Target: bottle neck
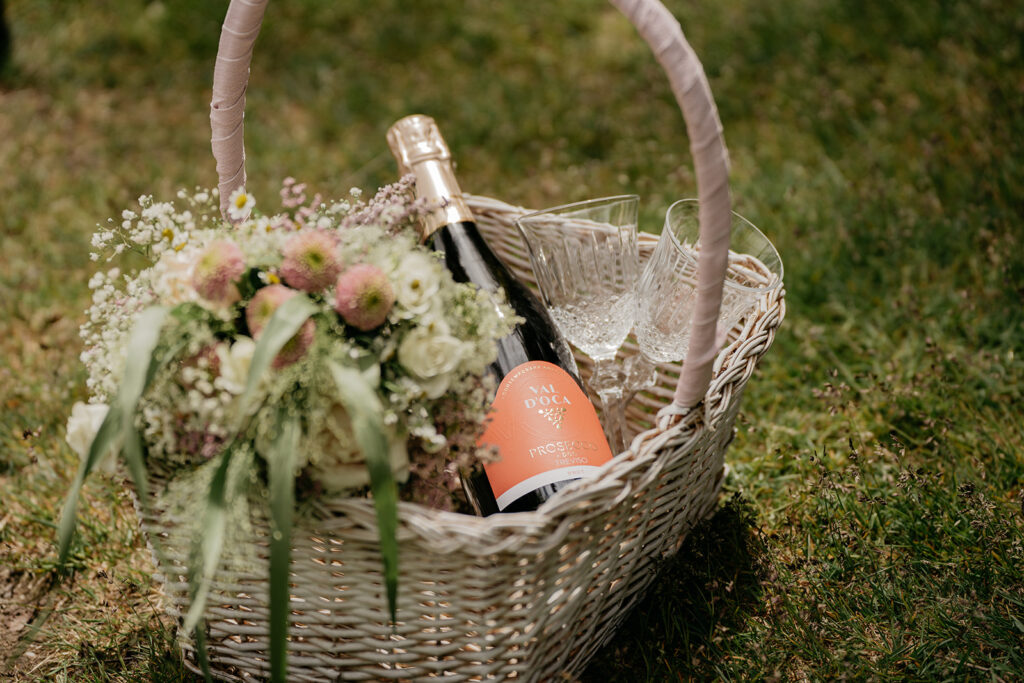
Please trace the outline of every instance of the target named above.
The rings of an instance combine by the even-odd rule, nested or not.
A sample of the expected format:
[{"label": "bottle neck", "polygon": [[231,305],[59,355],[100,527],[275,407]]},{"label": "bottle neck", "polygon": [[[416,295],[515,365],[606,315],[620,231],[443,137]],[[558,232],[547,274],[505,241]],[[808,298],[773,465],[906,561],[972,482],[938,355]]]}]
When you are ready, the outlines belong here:
[{"label": "bottle neck", "polygon": [[424,216],[422,240],[426,241],[442,226],[474,221],[472,213],[465,201],[454,174],[450,160],[446,159],[424,159],[413,165],[411,169],[416,178],[416,195],[428,202],[429,213]]}]

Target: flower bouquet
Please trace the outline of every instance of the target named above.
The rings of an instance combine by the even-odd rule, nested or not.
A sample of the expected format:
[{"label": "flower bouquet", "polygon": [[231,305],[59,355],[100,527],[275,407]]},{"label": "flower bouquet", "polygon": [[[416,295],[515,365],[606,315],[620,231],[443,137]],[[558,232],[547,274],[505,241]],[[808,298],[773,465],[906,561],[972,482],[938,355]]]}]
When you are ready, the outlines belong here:
[{"label": "flower bouquet", "polygon": [[270,558],[271,649],[274,668],[283,667],[288,605],[289,538],[296,515],[307,514],[307,503],[324,497],[371,496],[376,510],[389,607],[394,618],[397,583],[397,499],[403,498],[446,510],[465,510],[458,473],[491,457],[474,444],[486,417],[492,382],[483,374],[497,354],[496,341],[510,332],[516,320],[503,301],[470,285],[454,282],[439,256],[419,244],[417,226],[425,206],[412,198],[410,179],[385,187],[367,202],[354,189],[347,200],[307,199],[305,186],[288,178],[281,189],[283,212],[269,216],[254,210],[254,198],[241,189],[230,197],[231,223],[221,218],[216,191],[179,192],[177,202],[157,202],[148,197],[94,234],[92,259],[136,264],[129,273],[114,265],[92,277],[93,302],[82,330],[90,403],[74,405],[66,438],[82,459],[59,529],[61,560],[69,553],[80,485],[93,469],[112,470],[119,453],[142,506],[148,502],[147,471],[167,473],[166,506],[188,509],[196,527],[182,530],[193,538],[189,561],[192,602],[182,628],[203,646],[199,622],[213,573],[229,555],[244,562],[246,515],[263,513],[271,523]]}]

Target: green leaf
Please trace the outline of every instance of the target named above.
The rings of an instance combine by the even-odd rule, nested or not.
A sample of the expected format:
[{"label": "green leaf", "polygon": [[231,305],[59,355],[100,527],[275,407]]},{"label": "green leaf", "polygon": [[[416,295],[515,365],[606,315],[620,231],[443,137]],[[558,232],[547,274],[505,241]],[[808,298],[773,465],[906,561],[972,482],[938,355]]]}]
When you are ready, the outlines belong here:
[{"label": "green leaf", "polygon": [[200,550],[193,553],[190,563],[189,581],[192,593],[190,609],[185,619],[183,628],[187,632],[195,629],[203,613],[213,577],[219,562],[224,542],[227,517],[227,506],[228,470],[235,451],[234,442],[221,453],[219,463],[209,486],[200,535],[197,541]]},{"label": "green leaf", "polygon": [[360,371],[333,363],[328,365],[337,388],[339,399],[346,409],[351,420],[355,437],[365,458],[370,475],[371,485],[377,518],[388,605],[392,621],[396,621],[398,572],[397,513],[397,488],[391,468],[388,443],[383,424],[383,409],[378,396]]},{"label": "green leaf", "polygon": [[76,522],[77,506],[85,480],[100,460],[112,451],[125,453],[140,501],[144,506],[148,503],[145,467],[141,453],[141,443],[134,425],[134,415],[139,401],[154,373],[155,357],[161,329],[168,313],[166,307],[151,307],[139,313],[128,340],[126,365],[121,384],[108,412],[91,444],[87,456],[82,461],[63,508],[58,531],[58,564],[63,565],[66,561]]},{"label": "green leaf", "polygon": [[245,387],[238,400],[236,420],[239,425],[248,414],[262,378],[279,352],[301,327],[317,310],[316,306],[306,295],[296,295],[281,304],[276,310],[262,331],[256,343]]},{"label": "green leaf", "polygon": [[121,408],[123,416],[127,417],[133,415],[139,400],[152,378],[151,368],[153,364],[155,350],[160,338],[161,329],[169,311],[164,307],[150,307],[142,312],[137,318],[128,343],[125,371],[118,391],[117,402]]},{"label": "green leaf", "polygon": [[277,434],[265,456],[268,464],[271,522],[270,561],[270,655],[271,675],[272,681],[285,681],[287,672],[287,643],[290,594],[290,541],[295,501],[295,482],[294,462],[300,434],[300,426],[297,417],[281,415]]}]

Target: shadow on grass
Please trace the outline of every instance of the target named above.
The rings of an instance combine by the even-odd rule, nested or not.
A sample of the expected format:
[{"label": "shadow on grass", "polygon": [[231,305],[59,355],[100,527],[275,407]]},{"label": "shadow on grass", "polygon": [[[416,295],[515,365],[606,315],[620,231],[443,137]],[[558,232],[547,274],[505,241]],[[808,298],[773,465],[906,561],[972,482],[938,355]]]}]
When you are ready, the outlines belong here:
[{"label": "shadow on grass", "polygon": [[643,600],[636,606],[611,641],[595,658],[580,679],[581,683],[603,683],[613,681],[651,681],[715,678],[715,663],[723,635],[740,627],[761,604],[762,580],[765,575],[764,546],[756,524],[756,515],[750,501],[735,493],[714,515],[691,531],[677,556],[665,564]]}]

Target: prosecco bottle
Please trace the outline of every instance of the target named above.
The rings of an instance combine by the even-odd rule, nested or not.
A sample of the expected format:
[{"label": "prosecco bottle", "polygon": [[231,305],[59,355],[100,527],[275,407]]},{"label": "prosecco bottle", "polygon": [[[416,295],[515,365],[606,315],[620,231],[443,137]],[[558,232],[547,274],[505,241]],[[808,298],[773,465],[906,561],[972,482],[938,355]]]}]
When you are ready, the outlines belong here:
[{"label": "prosecco bottle", "polygon": [[423,222],[423,241],[441,254],[456,281],[472,283],[489,292],[503,289],[510,306],[522,320],[508,336],[498,341],[498,357],[490,369],[498,383],[487,427],[477,443],[498,448],[499,461],[485,465],[482,471],[463,473],[463,486],[471,504],[479,514],[533,510],[572,481],[591,475],[613,457],[594,408],[586,394],[569,347],[539,299],[509,271],[488,246],[462,196],[453,171],[450,152],[432,117],[416,114],[399,120],[388,130],[387,139],[402,175],[415,174],[417,196],[427,200],[432,209]]}]

